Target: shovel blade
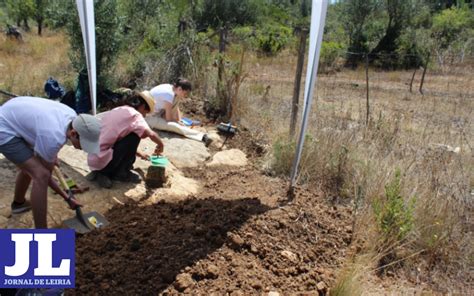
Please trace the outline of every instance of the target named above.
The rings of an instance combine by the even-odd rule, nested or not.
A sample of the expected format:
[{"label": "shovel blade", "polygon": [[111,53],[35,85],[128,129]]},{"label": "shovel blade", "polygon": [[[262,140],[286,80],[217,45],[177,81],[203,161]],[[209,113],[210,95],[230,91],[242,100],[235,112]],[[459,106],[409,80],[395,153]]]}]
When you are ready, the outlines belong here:
[{"label": "shovel blade", "polygon": [[87,222],[88,226],[83,223],[77,216],[63,221],[63,225],[67,228],[74,229],[76,233],[80,234],[84,234],[89,232],[95,229],[99,229],[104,227],[108,225],[109,223],[104,216],[94,211],[87,213],[83,214],[84,220]]}]

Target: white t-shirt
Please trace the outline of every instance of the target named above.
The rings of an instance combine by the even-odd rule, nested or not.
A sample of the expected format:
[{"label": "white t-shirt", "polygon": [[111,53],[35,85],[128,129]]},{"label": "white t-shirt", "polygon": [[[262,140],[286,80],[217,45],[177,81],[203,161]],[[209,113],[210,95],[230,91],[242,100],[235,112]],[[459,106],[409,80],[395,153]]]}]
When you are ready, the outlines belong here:
[{"label": "white t-shirt", "polygon": [[163,108],[164,110],[164,103],[167,102],[173,104],[175,94],[173,90],[173,85],[171,84],[161,84],[151,89],[150,92],[153,97],[155,101],[155,112],[160,112]]},{"label": "white t-shirt", "polygon": [[66,134],[68,126],[77,115],[75,111],[64,104],[46,99],[33,97],[17,97],[8,101],[0,107],[0,145],[3,145],[15,137],[23,138],[26,142],[32,146],[35,153],[48,162],[54,162],[59,151],[66,142]]}]

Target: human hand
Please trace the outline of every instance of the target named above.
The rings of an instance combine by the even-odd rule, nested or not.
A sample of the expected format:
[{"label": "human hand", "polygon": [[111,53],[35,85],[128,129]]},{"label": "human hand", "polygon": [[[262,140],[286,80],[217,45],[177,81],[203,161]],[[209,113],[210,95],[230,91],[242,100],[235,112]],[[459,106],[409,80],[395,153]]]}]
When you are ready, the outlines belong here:
[{"label": "human hand", "polygon": [[146,153],[142,153],[138,151],[136,152],[137,156],[144,160],[149,160],[150,157],[151,156]]},{"label": "human hand", "polygon": [[157,144],[155,149],[154,152],[155,155],[160,155],[162,154],[164,149],[164,145],[163,144],[159,145]]},{"label": "human hand", "polygon": [[70,209],[74,210],[78,208],[78,207],[82,207],[83,205],[73,197],[69,197],[68,195],[68,198],[66,200],[70,208]]}]

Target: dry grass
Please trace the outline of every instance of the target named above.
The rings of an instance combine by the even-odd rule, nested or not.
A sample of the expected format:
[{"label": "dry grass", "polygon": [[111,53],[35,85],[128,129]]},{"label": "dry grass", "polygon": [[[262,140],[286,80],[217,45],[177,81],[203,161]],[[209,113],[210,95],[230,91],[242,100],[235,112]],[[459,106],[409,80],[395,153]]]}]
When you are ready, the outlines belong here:
[{"label": "dry grass", "polygon": [[374,260],[374,254],[366,254],[357,257],[352,261],[348,261],[344,267],[340,271],[337,277],[335,282],[332,287],[329,291],[329,296],[354,296],[365,295],[367,291],[366,287],[363,286],[362,282],[367,278],[367,274],[373,266]]},{"label": "dry grass", "polygon": [[41,37],[32,32],[23,34],[23,42],[19,42],[11,39],[7,39],[4,35],[0,36],[0,89],[19,95],[31,95],[44,97],[45,95],[43,88],[46,80],[51,76],[53,77],[68,88],[72,88],[74,79],[74,74],[67,55],[69,43],[64,33],[52,32],[46,29]]},{"label": "dry grass", "polygon": [[[356,215],[355,241],[362,246],[362,254],[375,253],[369,263],[348,265],[335,287],[339,292],[334,295],[344,295],[344,291],[355,291],[363,280],[359,274],[378,270],[381,259],[389,253],[395,254],[394,261],[399,271],[406,271],[407,277],[415,270],[434,289],[444,292],[459,291],[458,286],[474,281],[474,275],[470,273],[474,261],[473,214],[474,174],[473,151],[474,128],[472,122],[474,106],[474,87],[471,63],[444,73],[428,71],[423,94],[409,92],[410,71],[382,72],[370,71],[370,124],[365,126],[365,73],[363,69],[349,70],[319,77],[309,130],[309,136],[302,160],[300,182],[322,187],[334,201],[348,201],[353,204]],[[285,52],[276,57],[260,57],[247,53],[243,72],[249,76],[240,87],[236,124],[246,126],[257,136],[274,144],[268,159],[268,171],[279,174],[288,174],[294,152],[294,144],[288,136],[289,121],[296,59],[293,53]],[[42,38],[30,33],[24,36],[24,44],[4,39],[0,40],[0,88],[15,93],[43,96],[43,84],[50,75],[67,86],[72,84],[74,74],[67,57],[68,43],[64,35],[46,31]],[[413,228],[406,237],[383,248],[373,249],[384,240],[383,234],[378,229],[373,209],[374,202],[384,202],[385,187],[392,179],[396,169],[401,171],[401,196],[406,199],[416,197]],[[198,93],[207,98],[212,96],[216,69],[210,67],[203,76]],[[422,74],[418,72],[415,83],[415,90]],[[154,79],[145,75],[144,79]]]},{"label": "dry grass", "polygon": [[[472,63],[441,73],[428,70],[424,87],[424,95],[417,92],[409,93],[409,87],[412,71],[381,72],[370,70],[370,125],[365,126],[366,108],[365,69],[349,70],[319,77],[309,132],[310,142],[306,145],[302,159],[300,181],[321,186],[336,200],[351,198],[357,213],[357,225],[362,229],[374,228],[369,232],[361,232],[365,246],[380,245],[384,240],[383,233],[377,230],[373,209],[374,202],[384,202],[386,185],[391,181],[396,170],[401,172],[401,195],[407,204],[410,198],[414,198],[413,227],[406,238],[400,239],[377,251],[379,260],[392,254],[397,267],[408,273],[416,266],[424,266],[424,272],[433,289],[445,292],[457,291],[474,278],[469,268],[473,263],[473,212],[474,174],[473,151],[474,128],[472,122],[474,106],[474,83],[472,75]],[[241,89],[240,122],[274,143],[266,169],[276,174],[289,174],[295,144],[287,138],[288,132],[295,62],[292,54],[284,54],[278,58],[248,59],[247,70],[251,77]],[[418,89],[421,73],[417,73],[414,89]]]}]

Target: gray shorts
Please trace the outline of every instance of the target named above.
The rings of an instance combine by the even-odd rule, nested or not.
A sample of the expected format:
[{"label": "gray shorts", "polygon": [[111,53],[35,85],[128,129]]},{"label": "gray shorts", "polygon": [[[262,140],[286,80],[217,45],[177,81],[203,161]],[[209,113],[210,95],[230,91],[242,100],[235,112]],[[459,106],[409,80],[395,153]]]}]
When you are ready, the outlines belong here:
[{"label": "gray shorts", "polygon": [[29,145],[24,139],[18,137],[14,137],[8,142],[0,146],[0,152],[9,160],[16,164],[21,164],[29,159],[34,156],[33,149]]}]

